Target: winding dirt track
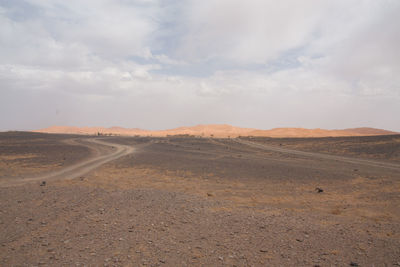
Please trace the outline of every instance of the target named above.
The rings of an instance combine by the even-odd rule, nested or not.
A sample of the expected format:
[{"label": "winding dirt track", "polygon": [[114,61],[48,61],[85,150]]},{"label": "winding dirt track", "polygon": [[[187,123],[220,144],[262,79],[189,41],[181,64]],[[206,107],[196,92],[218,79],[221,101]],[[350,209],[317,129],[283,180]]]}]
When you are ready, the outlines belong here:
[{"label": "winding dirt track", "polygon": [[384,162],[370,160],[353,158],[340,156],[331,155],[313,152],[308,152],[290,149],[253,142],[239,139],[234,139],[239,143],[250,146],[255,148],[259,148],[265,150],[277,152],[290,154],[308,157],[315,158],[330,160],[359,164],[365,165],[373,167],[377,167],[396,170],[400,170],[400,166],[399,164]]},{"label": "winding dirt track", "polygon": [[[87,139],[79,140],[79,143],[77,140],[73,139],[66,140],[66,143],[83,145],[89,147],[95,154],[90,158],[81,162],[72,165],[57,171],[52,172],[47,174],[40,175],[33,177],[25,177],[18,179],[9,180],[5,180],[0,183],[0,186],[6,186],[17,185],[28,182],[55,179],[73,179],[83,175],[93,170],[106,163],[127,155],[133,153],[134,148],[130,146],[106,142],[98,139],[93,139],[89,138]],[[102,146],[109,147],[106,149]]]},{"label": "winding dirt track", "polygon": [[399,164],[383,162],[361,159],[347,157],[332,155],[325,154],[313,152],[308,152],[283,148],[275,146],[263,144],[258,143],[239,139],[234,139],[239,143],[247,145],[252,147],[261,149],[271,151],[290,154],[302,156],[322,159],[338,161],[356,164],[360,164],[369,166],[373,167],[377,167],[396,170],[400,170],[400,166]]}]

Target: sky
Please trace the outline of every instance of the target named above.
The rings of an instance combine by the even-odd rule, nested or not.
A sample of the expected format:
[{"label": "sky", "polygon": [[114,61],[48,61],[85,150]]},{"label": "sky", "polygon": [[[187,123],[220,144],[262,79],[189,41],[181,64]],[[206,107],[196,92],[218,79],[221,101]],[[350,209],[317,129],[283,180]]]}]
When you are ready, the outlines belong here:
[{"label": "sky", "polygon": [[339,129],[365,126],[400,131],[400,0],[217,0],[67,0],[0,0],[0,130],[31,130],[57,125],[142,128],[155,130],[202,124],[231,124],[236,126],[266,129],[278,127],[293,127]]}]

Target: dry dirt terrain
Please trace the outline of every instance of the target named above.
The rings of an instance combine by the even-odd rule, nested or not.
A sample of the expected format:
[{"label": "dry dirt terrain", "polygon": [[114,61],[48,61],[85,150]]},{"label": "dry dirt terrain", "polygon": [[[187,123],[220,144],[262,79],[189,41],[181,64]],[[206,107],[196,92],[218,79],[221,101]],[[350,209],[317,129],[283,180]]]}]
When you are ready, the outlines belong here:
[{"label": "dry dirt terrain", "polygon": [[0,134],[0,266],[400,266],[400,135],[339,138],[240,138],[230,139],[179,137],[152,138],[148,137],[99,137],[10,132]]}]

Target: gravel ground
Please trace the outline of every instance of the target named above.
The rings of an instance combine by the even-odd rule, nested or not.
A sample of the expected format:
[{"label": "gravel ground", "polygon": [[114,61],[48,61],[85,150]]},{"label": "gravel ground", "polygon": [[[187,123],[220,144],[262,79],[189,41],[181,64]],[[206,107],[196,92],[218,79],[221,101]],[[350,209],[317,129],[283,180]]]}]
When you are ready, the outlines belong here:
[{"label": "gravel ground", "polygon": [[[110,137],[108,141],[137,147],[134,153],[104,165],[92,172],[72,180],[47,180],[43,187],[39,181],[20,185],[0,187],[0,266],[242,266],[400,266],[400,176],[396,170],[326,160],[257,149],[227,140],[218,140],[187,138],[166,138],[162,139]],[[323,192],[317,193],[316,187],[322,188]]]}]

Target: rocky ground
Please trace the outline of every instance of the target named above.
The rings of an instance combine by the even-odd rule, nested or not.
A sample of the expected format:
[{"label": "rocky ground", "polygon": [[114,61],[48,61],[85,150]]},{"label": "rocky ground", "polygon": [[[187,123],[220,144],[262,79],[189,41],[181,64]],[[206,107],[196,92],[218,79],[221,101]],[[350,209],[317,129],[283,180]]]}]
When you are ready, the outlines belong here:
[{"label": "rocky ground", "polygon": [[[169,138],[135,138],[109,137],[102,141],[135,147],[134,153],[107,163],[89,173],[73,179],[46,180],[46,184],[41,186],[42,181],[25,182],[20,185],[4,184],[0,188],[0,266],[100,266],[345,266],[400,266],[400,166],[396,165],[396,152],[382,156],[382,150],[370,151],[367,157],[363,151],[358,158],[378,160],[392,165],[378,165],[348,160],[357,156],[339,148],[334,154],[345,157],[333,160],[318,156],[326,151],[326,143],[319,139],[297,142],[291,140],[289,149],[302,147],[313,155],[306,155],[271,150],[266,147],[249,146],[233,139]],[[18,139],[0,134],[0,160],[10,162],[9,154],[14,156],[12,164],[22,170],[12,175],[13,179],[21,179],[28,172],[26,162],[37,163],[43,173],[55,171],[50,165],[42,165],[43,158],[51,158],[52,166],[64,162],[65,151],[75,159],[63,164],[70,166],[91,155],[89,147],[68,144],[65,140],[88,137],[39,135],[47,145],[38,145],[36,135],[18,133]],[[350,139],[351,146],[365,147],[366,139]],[[268,146],[271,141],[258,139],[250,141]],[[2,180],[12,171],[0,168]],[[275,147],[287,145],[279,140]],[[396,147],[398,137],[391,140]],[[47,150],[52,145],[61,147]]]}]

